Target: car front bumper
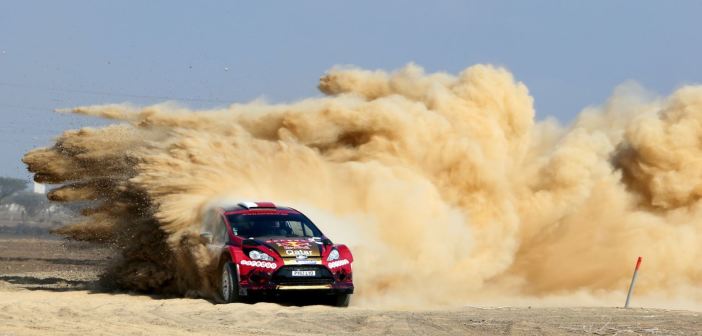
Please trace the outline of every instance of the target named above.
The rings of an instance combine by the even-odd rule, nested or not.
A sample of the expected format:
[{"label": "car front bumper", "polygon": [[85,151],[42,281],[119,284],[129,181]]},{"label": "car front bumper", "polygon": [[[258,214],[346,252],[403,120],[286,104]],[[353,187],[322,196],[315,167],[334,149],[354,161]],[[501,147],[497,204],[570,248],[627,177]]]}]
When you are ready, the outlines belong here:
[{"label": "car front bumper", "polygon": [[326,284],[310,285],[288,284],[271,284],[252,286],[240,286],[239,289],[240,295],[244,296],[253,295],[265,295],[294,294],[310,293],[311,294],[326,294],[330,295],[339,294],[353,294],[354,290],[353,284],[345,283],[339,284]]},{"label": "car front bumper", "polygon": [[[312,292],[331,294],[352,294],[354,290],[350,265],[344,268],[340,268],[332,270],[322,265],[285,265],[274,270],[254,269],[239,275],[239,289],[240,295],[246,296],[250,294],[267,294],[298,293],[302,294]],[[300,269],[315,270],[315,277],[302,277],[292,276],[291,271]]]}]

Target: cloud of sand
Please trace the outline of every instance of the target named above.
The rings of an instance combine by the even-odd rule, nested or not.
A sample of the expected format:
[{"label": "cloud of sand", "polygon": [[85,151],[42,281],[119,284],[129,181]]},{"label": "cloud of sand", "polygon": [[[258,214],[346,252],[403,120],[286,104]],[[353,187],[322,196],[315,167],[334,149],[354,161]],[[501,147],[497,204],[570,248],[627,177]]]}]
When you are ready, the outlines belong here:
[{"label": "cloud of sand", "polygon": [[59,230],[69,236],[112,243],[122,247],[124,258],[109,274],[122,288],[185,293],[207,292],[208,253],[197,237],[202,210],[218,199],[270,200],[299,207],[336,241],[347,241],[357,258],[354,265],[358,303],[456,304],[493,297],[575,297],[626,290],[636,256],[643,255],[646,276],[641,276],[637,292],[702,302],[702,262],[702,148],[702,86],[685,86],[666,98],[653,98],[631,83],[621,86],[604,106],[586,109],[572,125],[564,127],[551,120],[535,123],[532,96],[504,69],[480,64],[456,74],[427,74],[416,65],[391,73],[350,68],[331,70],[321,78],[319,88],[327,96],[278,106],[257,102],[208,111],[193,111],[167,104],[144,107],[113,105],[74,108],[73,113],[118,120],[117,125],[64,132],[53,147],[33,150],[23,158],[37,181],[65,184],[48,195],[55,201],[91,201],[84,221]]}]

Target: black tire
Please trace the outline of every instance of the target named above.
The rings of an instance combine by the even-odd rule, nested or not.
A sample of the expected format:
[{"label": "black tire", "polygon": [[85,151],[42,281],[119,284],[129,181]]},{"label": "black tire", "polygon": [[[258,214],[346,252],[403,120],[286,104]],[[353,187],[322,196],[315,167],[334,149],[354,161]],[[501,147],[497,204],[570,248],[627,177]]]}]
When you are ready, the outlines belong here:
[{"label": "black tire", "polygon": [[238,279],[237,275],[236,266],[232,263],[228,261],[221,267],[219,278],[219,293],[224,303],[232,303],[240,301]]},{"label": "black tire", "polygon": [[336,307],[348,307],[350,303],[350,299],[351,295],[349,294],[336,294],[332,302],[332,305]]}]

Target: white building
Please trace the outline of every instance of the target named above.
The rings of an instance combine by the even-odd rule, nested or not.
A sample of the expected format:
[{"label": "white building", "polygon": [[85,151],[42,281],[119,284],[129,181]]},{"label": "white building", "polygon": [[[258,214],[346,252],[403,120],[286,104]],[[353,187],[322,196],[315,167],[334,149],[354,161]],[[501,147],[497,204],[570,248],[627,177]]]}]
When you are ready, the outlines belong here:
[{"label": "white building", "polygon": [[33,188],[33,192],[36,193],[41,194],[45,194],[46,192],[46,186],[47,185],[35,182],[34,183]]}]

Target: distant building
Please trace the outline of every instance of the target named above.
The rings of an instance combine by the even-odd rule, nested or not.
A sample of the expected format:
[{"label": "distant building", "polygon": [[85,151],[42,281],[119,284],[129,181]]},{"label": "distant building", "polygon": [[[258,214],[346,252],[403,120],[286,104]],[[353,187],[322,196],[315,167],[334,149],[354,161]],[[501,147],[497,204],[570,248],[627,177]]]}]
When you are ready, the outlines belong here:
[{"label": "distant building", "polygon": [[35,182],[34,183],[33,188],[33,192],[39,194],[45,194],[46,192],[46,186],[47,185]]}]

